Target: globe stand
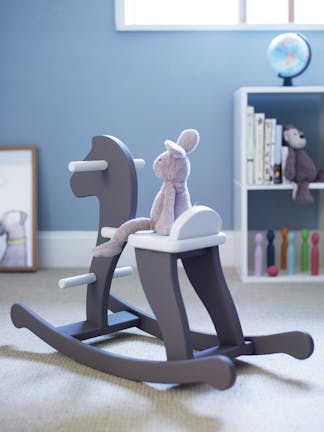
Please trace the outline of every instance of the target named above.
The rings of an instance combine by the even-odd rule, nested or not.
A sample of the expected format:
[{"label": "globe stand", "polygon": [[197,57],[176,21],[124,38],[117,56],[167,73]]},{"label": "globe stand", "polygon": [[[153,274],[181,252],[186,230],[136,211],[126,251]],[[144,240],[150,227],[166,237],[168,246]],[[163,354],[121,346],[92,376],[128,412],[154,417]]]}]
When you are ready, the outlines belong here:
[{"label": "globe stand", "polygon": [[280,74],[278,74],[278,78],[279,77],[283,79],[283,84],[281,85],[286,86],[293,86],[292,77],[284,77]]}]

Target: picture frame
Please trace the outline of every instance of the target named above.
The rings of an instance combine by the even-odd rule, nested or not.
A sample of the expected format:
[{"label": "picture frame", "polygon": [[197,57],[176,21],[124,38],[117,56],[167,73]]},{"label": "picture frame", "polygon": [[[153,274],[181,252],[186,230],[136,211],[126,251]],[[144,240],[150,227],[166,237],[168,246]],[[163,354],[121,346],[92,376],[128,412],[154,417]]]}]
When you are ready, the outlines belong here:
[{"label": "picture frame", "polygon": [[0,146],[0,272],[21,271],[36,271],[38,267],[37,244],[37,146]]}]

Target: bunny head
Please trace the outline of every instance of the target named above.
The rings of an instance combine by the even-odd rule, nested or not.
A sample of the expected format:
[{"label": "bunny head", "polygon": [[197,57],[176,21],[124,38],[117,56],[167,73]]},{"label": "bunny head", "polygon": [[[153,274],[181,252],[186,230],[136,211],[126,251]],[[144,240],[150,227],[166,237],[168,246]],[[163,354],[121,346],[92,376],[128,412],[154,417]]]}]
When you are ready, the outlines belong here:
[{"label": "bunny head", "polygon": [[19,210],[10,210],[2,215],[0,222],[0,235],[7,233],[11,237],[18,237],[24,235],[25,231],[24,225],[28,216],[26,212]]},{"label": "bunny head", "polygon": [[160,154],[155,160],[153,164],[153,169],[156,175],[161,179],[176,182],[184,182],[187,178],[190,172],[190,163],[187,155],[195,149],[199,142],[199,135],[197,131],[193,129],[189,129],[181,132],[181,133],[176,143],[170,140],[166,140],[164,144],[166,149],[166,151]]}]

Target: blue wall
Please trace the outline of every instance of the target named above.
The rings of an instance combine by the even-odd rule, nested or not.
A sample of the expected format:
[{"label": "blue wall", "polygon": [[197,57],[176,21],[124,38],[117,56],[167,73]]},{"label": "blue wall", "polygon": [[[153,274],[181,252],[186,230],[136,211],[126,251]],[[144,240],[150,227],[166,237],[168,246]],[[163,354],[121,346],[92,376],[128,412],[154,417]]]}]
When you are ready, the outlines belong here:
[{"label": "blue wall", "polygon": [[[239,86],[280,84],[268,64],[265,53],[268,45],[277,32],[116,32],[114,28],[114,1],[108,0],[0,0],[0,145],[37,144],[39,151],[39,230],[91,230],[97,228],[97,202],[93,199],[76,199],[69,188],[69,173],[66,166],[70,160],[82,159],[88,151],[92,136],[99,134],[110,134],[121,138],[129,147],[134,156],[146,158],[147,168],[140,173],[140,185],[138,215],[147,215],[160,182],[155,177],[151,169],[153,158],[162,151],[162,143],[166,138],[175,139],[183,128],[197,128],[201,136],[201,144],[192,156],[192,172],[189,183],[193,202],[203,203],[217,209],[222,216],[224,229],[233,229],[233,106],[232,101],[233,93]],[[313,60],[308,70],[295,83],[301,85],[322,85],[324,64],[323,50],[324,34],[320,32],[306,32],[313,49]]]}]

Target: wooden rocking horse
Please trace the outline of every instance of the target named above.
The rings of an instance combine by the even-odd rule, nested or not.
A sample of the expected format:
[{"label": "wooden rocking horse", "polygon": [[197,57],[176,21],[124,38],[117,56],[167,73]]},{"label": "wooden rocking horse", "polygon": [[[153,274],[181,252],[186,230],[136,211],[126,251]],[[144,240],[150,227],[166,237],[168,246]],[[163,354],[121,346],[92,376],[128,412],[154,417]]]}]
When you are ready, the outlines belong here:
[{"label": "wooden rocking horse", "polygon": [[[225,236],[221,231],[221,219],[216,212],[204,206],[198,206],[185,211],[174,223],[169,236],[159,236],[154,233],[137,233],[129,236],[128,243],[135,247],[138,270],[143,289],[155,316],[148,314],[110,293],[112,277],[130,273],[128,268],[116,269],[120,254],[112,257],[93,257],[88,274],[62,279],[58,284],[63,287],[87,284],[85,320],[60,327],[54,327],[25,305],[18,303],[12,306],[11,315],[14,325],[19,328],[27,328],[58,351],[85,365],[107,373],[137,381],[181,384],[199,382],[207,383],[218,389],[226,389],[233,385],[236,377],[236,371],[233,361],[237,356],[279,353],[286,353],[298,359],[305,359],[312,354],[314,346],[311,336],[305,332],[296,331],[260,336],[244,336],[235,306],[223,275],[219,254],[219,246],[225,242]],[[111,227],[116,228],[126,221],[135,217],[137,202],[137,180],[136,165],[142,164],[141,160],[134,160],[128,149],[119,139],[109,136],[98,136],[93,138],[92,149],[83,161],[70,163],[70,169],[74,172],[71,179],[71,187],[76,197],[97,196],[100,204],[100,215],[97,245],[105,241],[103,234],[111,238]],[[113,333],[132,327],[136,327],[147,333],[163,340],[166,352],[166,361],[146,360],[122,356],[82,341],[99,336]],[[214,334],[190,330],[178,280],[177,259],[182,259],[184,269],[194,289],[210,315],[215,330]]]}]

